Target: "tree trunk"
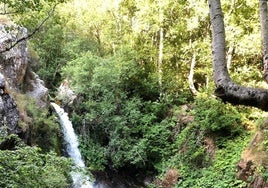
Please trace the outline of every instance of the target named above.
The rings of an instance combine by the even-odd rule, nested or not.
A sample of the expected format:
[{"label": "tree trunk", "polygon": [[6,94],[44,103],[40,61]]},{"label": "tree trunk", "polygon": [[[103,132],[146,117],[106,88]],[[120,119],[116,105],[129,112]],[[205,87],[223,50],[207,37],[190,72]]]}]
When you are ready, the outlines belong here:
[{"label": "tree trunk", "polygon": [[263,55],[266,55],[268,52],[268,27],[267,10],[267,0],[259,0],[260,19],[261,27],[262,43],[263,51]]},{"label": "tree trunk", "polygon": [[267,0],[259,0],[260,19],[261,27],[262,42],[263,54],[263,75],[264,79],[268,84],[268,25],[267,8]]},{"label": "tree trunk", "polygon": [[160,26],[159,35],[159,44],[158,61],[158,80],[159,88],[160,98],[161,98],[163,94],[162,81],[163,70],[162,69],[163,56],[163,52],[164,44],[163,46],[164,38],[164,33],[162,25],[163,19],[163,13],[162,6],[159,1],[159,22]]},{"label": "tree trunk", "polygon": [[228,51],[227,54],[227,69],[229,70],[231,66],[232,58],[234,51],[234,47],[232,46],[230,46]]},{"label": "tree trunk", "polygon": [[225,31],[224,27],[223,16],[220,0],[209,0],[210,17],[212,26],[212,44],[213,66],[213,75],[214,81],[216,85],[215,95],[225,101],[229,102],[233,104],[239,104],[258,107],[263,110],[268,110],[268,91],[263,89],[253,88],[249,87],[245,87],[238,85],[232,81],[228,73],[226,62],[226,52]]},{"label": "tree trunk", "polygon": [[194,77],[193,79],[194,75],[194,70],[196,62],[196,54],[194,54],[192,58],[191,63],[190,72],[188,78],[189,86],[190,90],[193,95],[197,95],[198,93],[197,89],[195,88],[194,81]]}]

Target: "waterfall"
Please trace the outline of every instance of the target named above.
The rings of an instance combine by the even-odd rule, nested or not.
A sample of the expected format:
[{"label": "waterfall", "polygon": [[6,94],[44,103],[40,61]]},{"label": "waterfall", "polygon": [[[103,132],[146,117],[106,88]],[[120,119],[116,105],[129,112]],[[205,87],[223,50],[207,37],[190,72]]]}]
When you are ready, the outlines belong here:
[{"label": "waterfall", "polygon": [[[55,103],[51,103],[51,104],[57,113],[59,117],[63,132],[65,141],[67,142],[67,151],[68,155],[72,158],[74,162],[74,166],[77,167],[84,169],[85,165],[78,147],[79,144],[71,122],[69,119],[68,114],[59,106]],[[74,184],[74,188],[93,188],[92,182],[89,181],[89,177],[88,177],[84,174],[82,172],[78,172],[72,171],[71,174]]]}]

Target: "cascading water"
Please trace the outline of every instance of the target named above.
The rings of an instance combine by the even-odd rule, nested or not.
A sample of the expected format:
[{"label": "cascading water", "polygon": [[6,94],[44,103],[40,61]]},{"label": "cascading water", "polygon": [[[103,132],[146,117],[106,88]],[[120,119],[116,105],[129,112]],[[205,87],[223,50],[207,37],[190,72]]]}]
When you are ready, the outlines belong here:
[{"label": "cascading water", "polygon": [[[81,154],[78,148],[78,142],[77,137],[74,131],[71,121],[70,121],[67,113],[65,113],[63,109],[55,103],[51,103],[51,104],[57,113],[59,117],[63,132],[65,141],[67,142],[67,151],[70,157],[73,159],[75,167],[84,168],[85,168],[85,165],[83,160],[82,159]],[[77,172],[73,171],[72,173],[71,171],[72,179],[73,177],[74,188],[93,188],[93,186],[92,182],[90,182],[88,177],[86,176],[81,172]]]}]

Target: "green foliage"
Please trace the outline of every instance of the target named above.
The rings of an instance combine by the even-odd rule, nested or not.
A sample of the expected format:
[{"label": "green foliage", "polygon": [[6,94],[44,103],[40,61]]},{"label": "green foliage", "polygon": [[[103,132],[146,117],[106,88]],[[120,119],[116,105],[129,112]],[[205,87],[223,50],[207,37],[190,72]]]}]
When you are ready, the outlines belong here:
[{"label": "green foliage", "polygon": [[45,82],[48,88],[53,88],[58,85],[61,80],[60,72],[61,68],[65,65],[68,57],[65,53],[63,47],[64,49],[64,40],[63,25],[63,21],[56,12],[53,17],[47,21],[45,26],[43,26],[31,41],[31,43],[34,49],[36,54],[38,55],[39,59],[38,58],[39,65],[35,67],[35,70]]},{"label": "green foliage", "polygon": [[[81,151],[90,169],[103,170],[108,166],[119,169],[121,167],[133,167],[145,169],[152,169],[162,172],[171,167],[178,169],[181,177],[176,187],[241,187],[245,184],[235,178],[235,165],[243,148],[248,141],[248,137],[242,125],[255,127],[251,121],[254,117],[245,117],[253,111],[244,108],[232,106],[202,95],[195,98],[194,109],[190,112],[177,111],[175,105],[187,103],[194,99],[189,92],[187,79],[192,58],[196,54],[196,62],[194,80],[198,90],[207,92],[210,96],[214,87],[212,83],[211,50],[211,36],[207,3],[203,1],[185,1],[181,0],[156,2],[148,0],[142,1],[124,0],[117,4],[110,0],[100,1],[72,0],[59,7],[49,22],[39,30],[39,34],[31,42],[40,60],[40,67],[38,72],[50,88],[57,86],[63,77],[67,77],[71,80],[71,84],[78,96],[72,108],[72,118],[74,127],[80,135]],[[261,75],[258,66],[261,61],[260,54],[260,40],[255,40],[259,35],[257,1],[223,1],[223,10],[227,13],[225,17],[227,40],[227,47],[234,47],[230,72],[236,82],[254,86],[261,86]],[[55,139],[59,134],[58,126],[47,112],[37,109],[30,103],[26,111],[31,120],[29,122],[32,132],[32,142],[39,145],[47,151],[55,147]],[[20,23],[24,23],[31,32],[37,22],[46,16],[51,9],[52,1],[29,1],[25,2],[11,1],[5,1],[16,11],[19,7],[24,14],[24,19],[16,19]],[[159,56],[159,28],[164,30],[163,66],[163,97],[159,99],[158,73],[159,69],[157,65]],[[185,125],[178,122],[178,116],[184,113],[195,118],[194,122]],[[214,156],[208,152],[207,147],[203,141],[207,138],[214,140],[215,150]],[[160,6],[163,11],[163,23],[159,20]],[[31,19],[34,14],[37,19]],[[267,147],[266,141],[263,146]]]},{"label": "green foliage", "polygon": [[[178,149],[175,155],[167,161],[163,161],[161,168],[165,174],[165,169],[170,168],[178,169],[180,177],[175,187],[193,187],[197,188],[202,187],[211,187],[215,188],[226,187],[245,187],[246,183],[236,179],[236,166],[240,158],[241,153],[248,143],[250,138],[250,134],[246,133],[242,125],[240,114],[238,112],[238,108],[225,104],[213,98],[199,97],[196,101],[193,110],[187,114],[189,115],[194,114],[195,119],[192,123],[182,127],[182,129],[174,142]],[[178,110],[179,113],[185,114],[185,111]],[[209,142],[205,140],[211,140]]]},{"label": "green foliage", "polygon": [[156,168],[156,164],[168,156],[172,146],[172,124],[169,119],[163,121],[169,109],[168,105],[164,103],[155,101],[158,97],[157,84],[157,80],[152,78],[146,66],[139,65],[135,60],[135,53],[125,50],[119,55],[115,57],[107,59],[101,59],[89,53],[69,63],[64,70],[64,74],[71,77],[73,87],[80,94],[79,103],[75,106],[72,120],[75,127],[81,131],[81,149],[88,165],[93,169],[103,169],[108,163],[117,168],[132,165],[138,168],[144,168],[148,166]]},{"label": "green foliage", "polygon": [[52,151],[60,153],[59,142],[59,137],[61,133],[60,127],[56,120],[55,116],[51,115],[47,109],[38,107],[34,99],[21,94],[17,94],[13,96],[15,96],[15,100],[18,106],[21,117],[19,122],[19,126],[22,127],[23,131],[30,131],[28,143],[32,145],[37,145],[42,148],[45,152]]},{"label": "green foliage", "polygon": [[264,171],[262,174],[262,176],[265,182],[266,181],[267,183],[268,179],[268,169],[266,167]]},{"label": "green foliage", "polygon": [[236,110],[236,108],[229,104],[225,104],[222,102],[218,100],[212,98],[210,99],[204,98],[200,97],[202,98],[197,98],[195,101],[195,107],[193,112],[194,114],[195,120],[198,125],[203,130],[207,133],[215,133],[222,134],[226,136],[232,136],[240,133],[243,127],[241,125],[241,117],[240,113]]},{"label": "green foliage", "polygon": [[65,158],[56,156],[54,153],[41,154],[39,149],[35,147],[20,147],[15,150],[0,150],[0,175],[1,179],[0,186],[3,187],[20,187],[24,188],[33,187],[56,187],[61,188],[67,187],[70,183],[70,178],[68,175],[71,169],[71,161]]},{"label": "green foliage", "polygon": [[90,170],[104,170],[105,168],[105,164],[107,164],[106,158],[105,153],[106,155],[106,148],[102,146],[98,143],[95,142],[97,141],[92,140],[89,138],[85,138],[80,140],[80,149],[82,153],[83,157],[84,156],[88,166],[89,166]]},{"label": "green foliage", "polygon": [[27,112],[32,119],[31,124],[30,122],[31,138],[31,142],[34,146],[36,144],[44,150],[49,151],[53,150],[54,151],[59,152],[59,140],[59,136],[61,133],[59,125],[55,120],[57,119],[55,117],[50,115],[47,110],[43,109],[38,109],[34,106],[28,106],[27,108]]},{"label": "green foliage", "polygon": [[101,63],[105,61],[89,52],[84,54],[80,57],[71,61],[64,67],[63,71],[65,76],[71,78],[72,78],[71,81],[75,91],[81,93],[85,93],[89,92],[91,88],[90,86],[93,78],[94,70],[98,65],[103,64]]},{"label": "green foliage", "polygon": [[46,2],[38,0],[29,0],[25,1],[15,0],[5,0],[4,2],[0,2],[4,4],[3,13],[4,15],[5,13],[7,14],[11,13],[16,14],[14,13],[19,14],[24,13],[32,11],[38,11],[42,10],[42,9],[46,4],[61,3],[65,1],[63,0],[47,0]]}]

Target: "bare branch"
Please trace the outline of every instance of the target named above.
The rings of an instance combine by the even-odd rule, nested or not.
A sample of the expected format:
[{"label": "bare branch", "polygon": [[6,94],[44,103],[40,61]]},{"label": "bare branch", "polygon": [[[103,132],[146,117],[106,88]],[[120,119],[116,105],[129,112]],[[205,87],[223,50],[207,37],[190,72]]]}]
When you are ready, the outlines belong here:
[{"label": "bare branch", "polygon": [[49,12],[46,18],[43,20],[42,21],[31,33],[26,36],[20,38],[13,43],[11,43],[11,45],[6,47],[6,48],[0,51],[0,53],[6,52],[10,50],[21,42],[30,38],[38,32],[45,23],[52,15],[54,13],[55,9],[58,4],[55,4]]},{"label": "bare branch", "polygon": [[0,12],[0,15],[10,15],[20,13],[18,11],[10,12],[9,12],[3,11],[5,12]]}]

